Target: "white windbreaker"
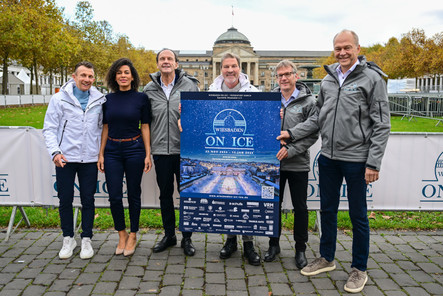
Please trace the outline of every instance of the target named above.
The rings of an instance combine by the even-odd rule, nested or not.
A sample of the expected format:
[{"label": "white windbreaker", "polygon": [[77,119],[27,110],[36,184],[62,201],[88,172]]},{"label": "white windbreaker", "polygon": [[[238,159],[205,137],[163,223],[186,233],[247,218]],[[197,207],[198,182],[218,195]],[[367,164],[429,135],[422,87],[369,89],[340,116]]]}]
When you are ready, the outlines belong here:
[{"label": "white windbreaker", "polygon": [[[239,76],[239,80],[241,87],[239,91],[240,92],[258,92],[259,90],[254,86],[250,84],[249,79],[247,75],[241,72]],[[213,83],[209,86],[209,91],[222,91],[222,84],[224,80],[223,76],[221,75],[220,75],[214,79]]]},{"label": "white windbreaker", "polygon": [[90,94],[88,103],[85,110],[82,109],[80,103],[73,93],[73,88],[75,81],[71,78],[61,89],[57,94],[53,95],[49,103],[44,122],[43,134],[48,152],[52,158],[53,153],[59,151],[64,155],[68,162],[90,163],[98,160],[99,149],[101,140],[101,134],[103,125],[102,121],[103,117],[102,105],[106,100],[103,94],[98,91],[95,87],[90,87]]}]

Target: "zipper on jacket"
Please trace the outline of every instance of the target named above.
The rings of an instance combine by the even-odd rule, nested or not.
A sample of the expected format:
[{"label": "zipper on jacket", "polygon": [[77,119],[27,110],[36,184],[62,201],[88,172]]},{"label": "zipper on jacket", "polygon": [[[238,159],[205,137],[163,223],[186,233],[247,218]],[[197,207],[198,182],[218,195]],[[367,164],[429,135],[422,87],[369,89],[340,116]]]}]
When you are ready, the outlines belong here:
[{"label": "zipper on jacket", "polygon": [[65,124],[64,122],[61,138],[59,144],[59,148],[62,142],[65,130],[65,128],[67,124],[68,120],[65,120]]},{"label": "zipper on jacket", "polygon": [[[281,131],[283,131],[284,124],[286,112],[286,109],[288,108],[284,107],[283,110],[283,117],[281,123]],[[284,147],[282,146],[284,145],[280,144],[280,148]],[[289,140],[288,141],[289,143]]]},{"label": "zipper on jacket", "polygon": [[[170,153],[170,133],[169,128],[170,130],[169,125],[170,125],[169,120],[169,100],[167,97],[167,138],[168,156]],[[172,90],[171,93],[172,95]]]},{"label": "zipper on jacket", "polygon": [[383,122],[383,119],[382,114],[383,116],[382,111],[381,102],[378,102],[379,106],[380,121],[381,122]]},{"label": "zipper on jacket", "polygon": [[336,104],[334,116],[333,125],[332,133],[331,138],[331,159],[333,158],[333,154],[334,138],[335,126],[337,113],[338,105],[339,100],[341,91],[341,85],[338,90],[338,92]]},{"label": "zipper on jacket", "polygon": [[363,144],[366,142],[366,138],[362,127],[361,116],[362,113],[361,106],[359,106],[359,125],[363,138]]}]

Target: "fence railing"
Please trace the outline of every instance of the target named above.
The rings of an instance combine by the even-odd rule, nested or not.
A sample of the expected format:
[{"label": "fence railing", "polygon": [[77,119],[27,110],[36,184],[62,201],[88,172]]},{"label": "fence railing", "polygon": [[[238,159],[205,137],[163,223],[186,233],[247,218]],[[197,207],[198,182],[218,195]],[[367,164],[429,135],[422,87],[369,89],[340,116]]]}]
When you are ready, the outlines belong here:
[{"label": "fence railing", "polygon": [[[414,94],[389,94],[390,107],[391,113],[401,115],[427,117],[443,117],[443,93],[418,93]],[[0,107],[13,106],[33,105],[40,104],[48,104],[51,97],[51,95],[0,95]]]},{"label": "fence railing", "polygon": [[402,115],[412,116],[429,117],[443,117],[443,94],[428,94],[419,93],[415,94],[389,94],[390,109],[391,113]]},{"label": "fence railing", "polygon": [[391,115],[399,115],[409,118],[409,121],[413,120],[415,117],[426,118],[437,120],[436,126],[443,123],[443,94],[428,94],[419,93],[415,94],[389,94],[390,109]]},{"label": "fence railing", "polygon": [[0,95],[0,107],[13,106],[33,105],[44,104],[48,104],[50,99],[52,95]]}]

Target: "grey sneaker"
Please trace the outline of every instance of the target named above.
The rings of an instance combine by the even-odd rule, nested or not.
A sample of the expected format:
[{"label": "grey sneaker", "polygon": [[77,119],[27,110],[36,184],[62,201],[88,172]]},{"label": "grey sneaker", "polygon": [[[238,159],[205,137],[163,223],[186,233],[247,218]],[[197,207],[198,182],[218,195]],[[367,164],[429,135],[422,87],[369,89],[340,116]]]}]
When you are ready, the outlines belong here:
[{"label": "grey sneaker", "polygon": [[367,272],[365,271],[361,271],[355,268],[353,268],[346,283],[344,287],[344,290],[351,293],[357,293],[363,290],[364,287],[368,279]]},{"label": "grey sneaker", "polygon": [[325,258],[321,257],[316,259],[310,263],[301,270],[301,274],[307,276],[311,276],[316,275],[320,273],[334,270],[336,268],[335,261],[329,262],[325,259]]}]

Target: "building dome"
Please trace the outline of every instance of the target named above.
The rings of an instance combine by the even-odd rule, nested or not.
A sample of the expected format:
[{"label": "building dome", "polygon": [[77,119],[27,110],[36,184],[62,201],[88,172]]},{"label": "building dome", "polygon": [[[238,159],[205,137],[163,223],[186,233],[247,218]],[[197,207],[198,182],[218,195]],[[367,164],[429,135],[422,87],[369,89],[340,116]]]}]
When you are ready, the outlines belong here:
[{"label": "building dome", "polygon": [[250,42],[246,36],[238,31],[236,28],[232,27],[218,37],[215,42],[214,45],[220,44],[233,43],[247,44],[250,45]]}]

